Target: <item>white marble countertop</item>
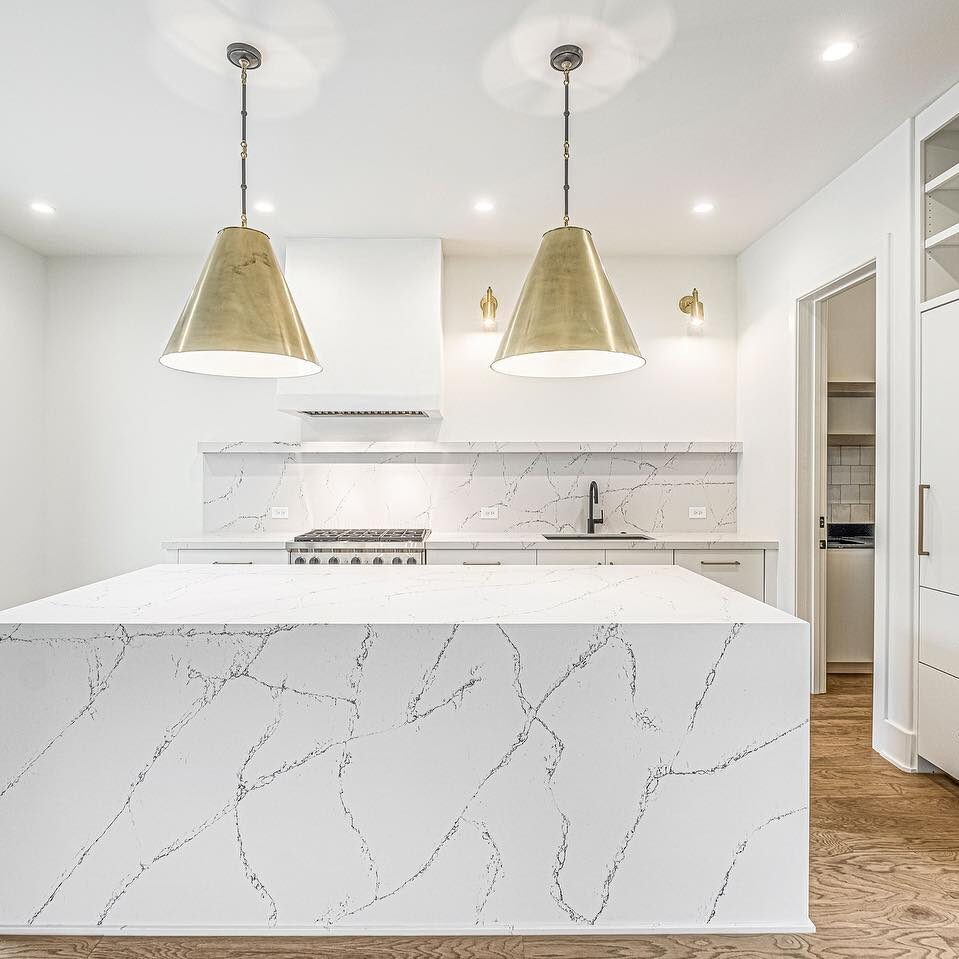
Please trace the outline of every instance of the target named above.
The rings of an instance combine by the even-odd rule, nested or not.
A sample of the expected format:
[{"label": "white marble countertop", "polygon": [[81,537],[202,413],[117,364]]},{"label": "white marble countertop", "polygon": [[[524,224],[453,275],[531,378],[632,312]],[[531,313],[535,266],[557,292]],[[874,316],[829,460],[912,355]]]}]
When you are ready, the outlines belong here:
[{"label": "white marble countertop", "polygon": [[449,566],[322,568],[279,565],[230,566],[182,565],[153,566],[0,612],[0,624],[246,625],[259,624],[581,624],[800,623],[785,613],[677,566],[517,566],[487,567]]},{"label": "white marble countertop", "polygon": [[[778,541],[753,537],[735,533],[682,532],[657,535],[651,540],[630,540],[615,534],[583,540],[548,540],[541,533],[473,532],[436,531],[431,533],[426,543],[427,549],[628,549],[644,550],[667,549],[778,549]],[[209,532],[163,541],[162,548],[173,550],[226,548],[237,549],[284,549],[287,542],[293,539],[295,532],[284,532],[239,533]]]}]

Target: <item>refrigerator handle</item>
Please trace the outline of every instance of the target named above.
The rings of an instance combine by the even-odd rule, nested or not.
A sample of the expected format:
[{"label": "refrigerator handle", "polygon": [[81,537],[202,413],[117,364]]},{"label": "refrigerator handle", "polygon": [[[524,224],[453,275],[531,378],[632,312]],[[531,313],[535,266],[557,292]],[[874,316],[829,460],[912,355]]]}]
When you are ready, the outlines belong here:
[{"label": "refrigerator handle", "polygon": [[930,488],[930,484],[919,484],[918,489],[918,553],[919,557],[931,555],[925,548],[924,537],[925,513],[925,494]]}]

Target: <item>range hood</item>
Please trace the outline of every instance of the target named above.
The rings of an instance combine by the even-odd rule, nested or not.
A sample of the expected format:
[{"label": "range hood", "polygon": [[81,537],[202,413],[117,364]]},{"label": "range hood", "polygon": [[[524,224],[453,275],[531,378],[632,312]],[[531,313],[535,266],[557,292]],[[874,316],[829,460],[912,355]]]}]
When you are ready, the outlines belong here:
[{"label": "range hood", "polygon": [[442,253],[440,239],[365,239],[315,238],[288,240],[286,247],[286,278],[323,371],[315,375],[277,381],[277,409],[310,417],[368,417],[435,418],[441,416],[442,372],[442,330],[441,307]]}]

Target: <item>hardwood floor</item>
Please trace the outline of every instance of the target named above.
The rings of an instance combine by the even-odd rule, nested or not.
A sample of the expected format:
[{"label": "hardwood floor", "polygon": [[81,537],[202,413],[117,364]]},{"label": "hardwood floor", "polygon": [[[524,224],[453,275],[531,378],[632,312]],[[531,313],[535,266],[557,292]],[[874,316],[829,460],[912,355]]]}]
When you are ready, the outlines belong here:
[{"label": "hardwood floor", "polygon": [[674,937],[514,937],[374,938],[240,938],[18,937],[0,938],[0,959],[302,959],[308,957],[475,959],[687,959],[788,957],[826,959],[956,959],[959,955],[959,785],[945,777],[902,774],[870,749],[871,676],[837,675],[829,677],[829,693],[813,698],[811,810],[811,916],[819,931],[810,935]]}]

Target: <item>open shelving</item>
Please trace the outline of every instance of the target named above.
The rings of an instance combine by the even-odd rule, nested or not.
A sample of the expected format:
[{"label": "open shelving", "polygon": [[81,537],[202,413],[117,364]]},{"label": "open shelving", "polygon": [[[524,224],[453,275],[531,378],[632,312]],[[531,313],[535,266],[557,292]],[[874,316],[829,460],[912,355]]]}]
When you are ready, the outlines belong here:
[{"label": "open shelving", "polygon": [[923,141],[921,151],[924,213],[923,220],[923,261],[922,294],[923,308],[959,297],[959,118],[955,118]]}]

